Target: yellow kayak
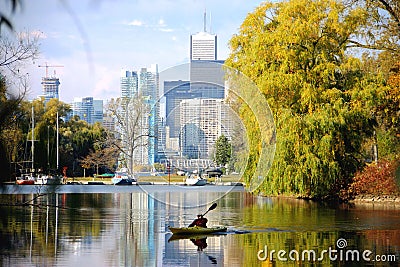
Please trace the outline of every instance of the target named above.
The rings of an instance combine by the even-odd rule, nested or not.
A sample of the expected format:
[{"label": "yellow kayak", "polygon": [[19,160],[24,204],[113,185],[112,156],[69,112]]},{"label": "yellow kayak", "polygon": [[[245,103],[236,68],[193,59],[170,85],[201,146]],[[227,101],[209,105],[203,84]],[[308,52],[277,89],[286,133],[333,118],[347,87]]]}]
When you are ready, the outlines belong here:
[{"label": "yellow kayak", "polygon": [[184,235],[207,234],[215,233],[220,232],[225,232],[227,231],[227,227],[222,226],[218,226],[209,228],[200,227],[196,226],[192,227],[179,227],[181,228],[172,227],[168,226],[169,230],[174,234]]}]

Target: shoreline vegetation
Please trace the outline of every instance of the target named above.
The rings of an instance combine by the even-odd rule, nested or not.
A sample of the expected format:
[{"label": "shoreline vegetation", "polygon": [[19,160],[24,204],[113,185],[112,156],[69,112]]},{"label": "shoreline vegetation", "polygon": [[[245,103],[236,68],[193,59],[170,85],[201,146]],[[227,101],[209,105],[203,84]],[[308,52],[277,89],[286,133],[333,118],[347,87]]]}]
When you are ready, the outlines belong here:
[{"label": "shoreline vegetation", "polygon": [[[268,172],[263,173],[265,180],[259,192],[264,195],[288,195],[323,201],[351,201],[360,195],[399,195],[399,182],[392,178],[389,169],[381,166],[386,160],[398,166],[400,146],[399,109],[400,61],[398,1],[372,4],[367,1],[358,1],[357,8],[342,1],[292,0],[284,2],[264,2],[246,17],[237,34],[233,36],[229,43],[232,52],[224,63],[250,78],[264,95],[273,114],[276,131],[276,145],[274,160]],[[258,129],[256,112],[260,106],[249,104],[239,100],[236,101],[238,112],[248,132],[250,150],[245,182],[251,181],[259,159],[264,153],[260,142],[263,132]],[[385,7],[394,8],[395,12],[388,11]],[[376,161],[379,168],[372,169]],[[385,36],[395,37],[394,42]],[[377,16],[386,20],[376,20]],[[385,21],[386,25],[378,24]],[[374,36],[373,42],[369,36]]]}]

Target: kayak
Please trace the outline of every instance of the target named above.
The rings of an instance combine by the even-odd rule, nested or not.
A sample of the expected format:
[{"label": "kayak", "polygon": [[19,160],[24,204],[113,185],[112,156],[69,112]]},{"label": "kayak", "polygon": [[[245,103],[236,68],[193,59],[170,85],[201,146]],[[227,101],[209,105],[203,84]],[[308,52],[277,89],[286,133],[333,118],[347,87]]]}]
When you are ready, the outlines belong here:
[{"label": "kayak", "polygon": [[169,237],[168,242],[185,239],[191,239],[195,240],[204,239],[211,236],[216,236],[225,235],[228,233],[226,232],[212,232],[214,233],[210,233],[204,234],[205,233],[199,234],[172,234],[170,238]]},{"label": "kayak", "polygon": [[227,231],[227,227],[222,226],[218,226],[209,228],[200,227],[196,226],[192,227],[183,227],[179,228],[173,227],[168,226],[169,230],[174,234],[185,235],[208,234],[220,232],[225,232]]}]

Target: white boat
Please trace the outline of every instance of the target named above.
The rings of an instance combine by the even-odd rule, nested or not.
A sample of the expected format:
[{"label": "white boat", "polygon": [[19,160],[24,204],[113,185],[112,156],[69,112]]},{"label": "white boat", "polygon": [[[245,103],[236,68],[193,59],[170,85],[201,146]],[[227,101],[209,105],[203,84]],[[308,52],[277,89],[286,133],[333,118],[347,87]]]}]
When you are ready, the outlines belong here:
[{"label": "white boat", "polygon": [[121,168],[120,170],[115,172],[115,175],[111,180],[114,185],[132,185],[132,183],[137,181],[137,180],[134,176],[129,173],[127,168]]},{"label": "white boat", "polygon": [[190,175],[186,177],[185,183],[186,185],[195,186],[202,186],[207,184],[207,180],[197,175],[191,174]]},{"label": "white boat", "polygon": [[36,180],[35,184],[44,185],[48,185],[61,184],[62,182],[62,177],[59,175],[53,175],[39,174]]}]

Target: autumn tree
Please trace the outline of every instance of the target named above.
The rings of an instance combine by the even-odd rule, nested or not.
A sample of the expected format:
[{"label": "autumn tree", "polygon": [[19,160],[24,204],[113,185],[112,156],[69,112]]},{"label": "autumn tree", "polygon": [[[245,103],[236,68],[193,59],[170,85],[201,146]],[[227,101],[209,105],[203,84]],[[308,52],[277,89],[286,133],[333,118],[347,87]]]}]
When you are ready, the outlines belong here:
[{"label": "autumn tree", "polygon": [[[262,189],[266,194],[286,194],[313,197],[324,197],[335,193],[338,188],[347,185],[354,172],[362,165],[361,145],[364,138],[372,135],[376,122],[369,109],[383,98],[382,92],[384,85],[380,79],[366,76],[361,69],[362,61],[349,55],[349,47],[362,31],[368,20],[368,13],[361,7],[349,7],[340,1],[326,0],[319,1],[307,0],[292,1],[276,3],[265,2],[253,12],[249,14],[241,26],[239,33],[230,40],[231,54],[225,63],[251,78],[263,93],[272,109],[277,129],[277,143],[275,160],[269,173],[265,173],[265,182]],[[257,139],[250,140],[250,151],[257,143]],[[241,117],[246,123],[252,117]],[[252,128],[247,128],[251,137]]]},{"label": "autumn tree", "polygon": [[387,51],[399,57],[400,53],[400,2],[396,0],[344,0],[344,3],[351,7],[355,6],[356,7],[361,8],[367,13],[366,23],[361,28],[360,35],[350,40],[349,46],[365,48],[382,51]]},{"label": "autumn tree", "polygon": [[[380,103],[372,108],[371,112],[375,115],[378,124],[373,138],[365,140],[365,153],[368,158],[383,159],[392,159],[398,157],[398,152],[400,148],[399,121],[400,102],[399,95],[399,83],[400,47],[400,2],[395,0],[345,0],[348,5],[359,6],[365,10],[368,15],[367,22],[362,28],[362,33],[357,40],[351,42],[352,47],[362,48],[363,54],[363,67],[364,71],[377,77],[381,77],[386,86],[384,97]],[[371,156],[371,146],[376,146],[375,157]]]},{"label": "autumn tree", "polygon": [[[19,127],[21,122],[21,114],[20,105],[29,89],[27,74],[19,71],[20,68],[30,63],[37,58],[39,51],[38,37],[25,33],[6,36],[1,35],[0,42],[0,138],[0,169],[2,169],[0,176],[0,181],[8,180],[11,176],[10,162],[18,161],[17,154],[23,135]],[[0,25],[7,22],[1,18]]]},{"label": "autumn tree", "polygon": [[86,172],[85,170],[88,169],[95,168],[95,172],[98,176],[99,172],[99,167],[104,167],[108,169],[109,170],[114,170],[116,165],[119,152],[117,148],[115,147],[100,146],[95,149],[96,150],[91,150],[89,154],[82,158],[80,161],[81,166],[84,168],[84,176],[86,176]]},{"label": "autumn tree", "polygon": [[138,153],[138,149],[145,149],[148,145],[148,139],[150,135],[148,124],[148,122],[150,111],[150,107],[145,103],[145,99],[139,94],[131,98],[122,98],[112,99],[107,106],[107,112],[109,116],[115,118],[116,128],[114,132],[110,132],[109,139],[113,146],[117,148],[122,156],[120,162],[124,165],[118,167],[126,167],[132,172],[134,171],[135,161],[135,153]]}]

